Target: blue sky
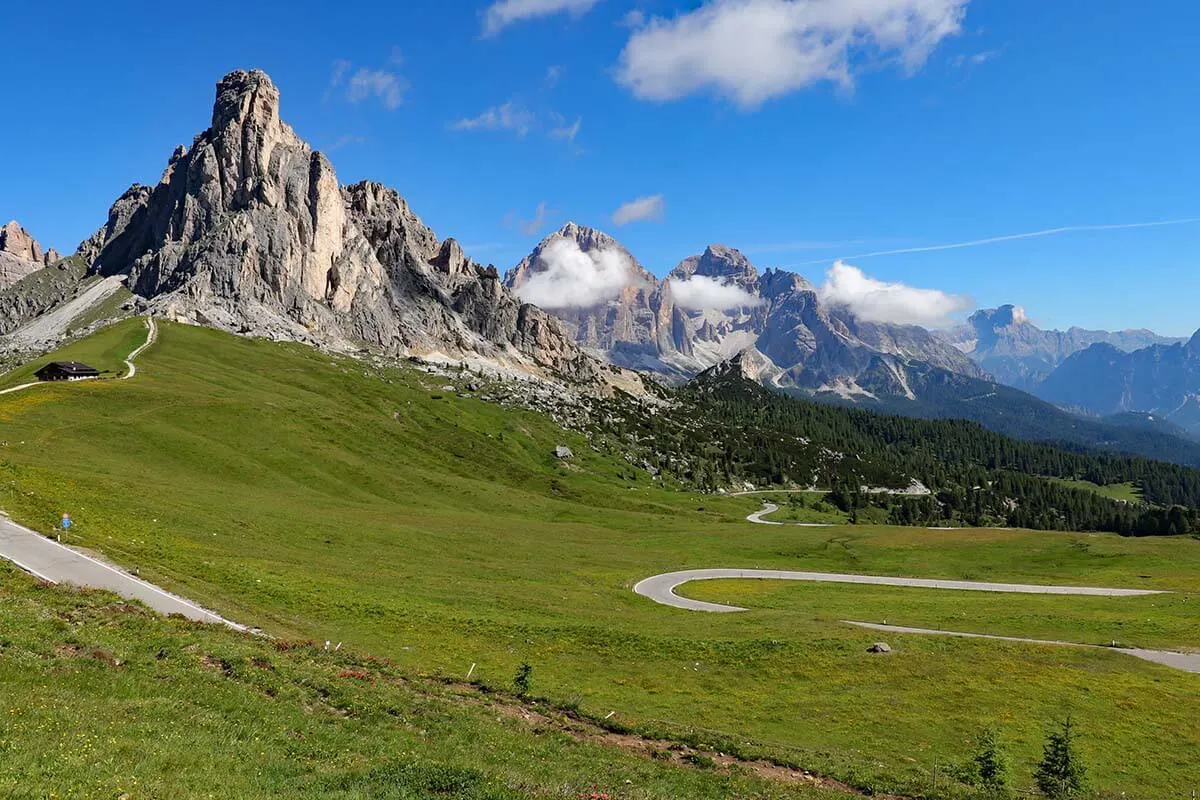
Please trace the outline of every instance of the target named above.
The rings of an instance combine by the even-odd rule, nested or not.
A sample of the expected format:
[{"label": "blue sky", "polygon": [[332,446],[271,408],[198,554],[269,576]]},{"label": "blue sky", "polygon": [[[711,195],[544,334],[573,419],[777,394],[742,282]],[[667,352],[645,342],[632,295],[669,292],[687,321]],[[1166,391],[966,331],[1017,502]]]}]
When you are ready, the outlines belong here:
[{"label": "blue sky", "polygon": [[[717,240],[742,249],[761,267],[789,265],[819,283],[836,258],[1070,226],[1112,225],[1200,217],[1200,104],[1195,102],[1200,66],[1194,46],[1200,6],[1180,0],[1144,4],[1071,0],[531,0],[364,3],[210,2],[163,12],[159,3],[10,3],[0,64],[6,77],[0,140],[0,218],[18,218],[44,243],[68,251],[103,222],[109,205],[131,182],[156,182],[172,149],[207,127],[216,80],[233,68],[262,67],[281,88],[284,118],[332,160],[343,183],[370,177],[397,188],[440,236],[456,236],[476,259],[510,268],[547,232],[570,219],[612,232],[656,274]],[[1144,327],[1186,336],[1200,325],[1200,223],[1076,232],[957,249],[847,259],[876,279],[963,295],[981,307],[1014,301],[1045,326]],[[618,227],[612,216],[624,203],[661,196],[660,213]]]}]

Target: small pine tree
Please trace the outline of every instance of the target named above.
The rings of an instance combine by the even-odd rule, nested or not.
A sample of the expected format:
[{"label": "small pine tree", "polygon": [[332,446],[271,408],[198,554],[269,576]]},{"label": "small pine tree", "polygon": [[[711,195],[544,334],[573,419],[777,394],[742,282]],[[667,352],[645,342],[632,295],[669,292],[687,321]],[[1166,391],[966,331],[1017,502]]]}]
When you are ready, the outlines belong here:
[{"label": "small pine tree", "polygon": [[1000,747],[997,735],[994,730],[988,729],[981,734],[975,754],[972,758],[975,773],[980,787],[984,789],[988,796],[996,798],[1007,797],[1009,792],[1008,781],[1008,768],[1007,761]]},{"label": "small pine tree", "polygon": [[1035,779],[1040,790],[1049,798],[1056,800],[1078,796],[1083,790],[1083,783],[1086,770],[1080,760],[1076,745],[1076,736],[1069,715],[1062,723],[1061,728],[1050,733],[1044,746],[1044,756],[1035,773]]},{"label": "small pine tree", "polygon": [[521,697],[527,696],[531,689],[532,666],[527,662],[523,662],[518,668],[513,680],[513,685],[517,695]]}]

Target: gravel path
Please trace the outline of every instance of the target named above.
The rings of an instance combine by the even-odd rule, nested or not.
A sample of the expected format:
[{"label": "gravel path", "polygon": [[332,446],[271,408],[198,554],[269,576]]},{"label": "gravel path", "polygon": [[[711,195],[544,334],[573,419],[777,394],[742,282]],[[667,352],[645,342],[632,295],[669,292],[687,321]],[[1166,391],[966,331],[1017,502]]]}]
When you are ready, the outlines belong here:
[{"label": "gravel path", "polygon": [[137,369],[134,361],[141,353],[155,342],[157,337],[157,327],[153,317],[146,317],[147,331],[147,337],[145,342],[134,350],[129,355],[124,361],[127,367],[127,373],[121,377],[124,380],[130,379],[136,375]]},{"label": "gravel path", "polygon": [[[126,380],[136,376],[136,366],[133,361],[157,339],[157,327],[153,317],[145,317],[148,332],[146,341],[129,354],[124,361],[128,371],[119,379]],[[60,385],[59,382],[52,382],[35,381],[1,390],[0,395],[16,392],[44,385]],[[73,384],[93,380],[98,380],[102,378],[82,378],[69,382]]]},{"label": "gravel path", "polygon": [[674,590],[681,585],[695,580],[729,579],[793,580],[800,581],[865,584],[936,589],[1014,593],[1120,597],[1142,596],[1164,593],[1153,590],[996,583],[829,573],[750,569],[697,569],[668,573],[647,578],[635,585],[634,591],[661,604],[683,609],[719,613],[744,611],[744,608],[689,599],[677,595]]}]

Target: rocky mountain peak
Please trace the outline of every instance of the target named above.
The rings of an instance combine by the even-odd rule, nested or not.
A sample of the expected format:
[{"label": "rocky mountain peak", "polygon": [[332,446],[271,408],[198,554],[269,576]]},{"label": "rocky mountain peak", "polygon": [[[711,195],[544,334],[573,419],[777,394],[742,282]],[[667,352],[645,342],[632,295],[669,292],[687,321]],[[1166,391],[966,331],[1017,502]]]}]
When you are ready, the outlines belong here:
[{"label": "rocky mountain peak", "polygon": [[128,287],[149,300],[154,313],[240,332],[349,350],[369,346],[388,353],[481,359],[505,370],[599,382],[599,366],[573,346],[558,322],[504,290],[494,271],[475,266],[453,238],[441,243],[396,191],[369,181],[342,188],[330,163],[280,119],[280,92],[265,72],[240,70],[228,74],[217,84],[211,127],[196,137],[190,148],[175,149],[157,186],[132,188],[114,203],[107,224],[79,248],[93,273],[128,276]]},{"label": "rocky mountain peak", "polygon": [[224,77],[217,83],[217,93],[212,116],[212,130],[219,131],[231,126],[242,126],[249,122],[263,126],[280,124],[280,93],[268,75],[260,70],[247,71],[235,70]]},{"label": "rocky mountain peak", "polygon": [[758,281],[759,277],[758,271],[746,256],[736,249],[720,244],[710,244],[700,256],[692,256],[682,261],[671,273],[669,277],[686,280],[696,275],[732,282],[742,286],[748,286]]},{"label": "rocky mountain peak", "polygon": [[771,297],[797,292],[810,292],[814,291],[813,285],[801,275],[790,271],[778,269],[768,269],[761,277],[762,292],[764,296]]},{"label": "rocky mountain peak", "polygon": [[1006,304],[993,309],[986,309],[975,312],[968,319],[969,324],[978,330],[986,330],[993,331],[1029,323],[1028,318],[1023,308],[1010,304]]},{"label": "rocky mountain peak", "polygon": [[706,369],[696,376],[695,381],[699,384],[716,379],[731,379],[748,381],[753,383],[768,384],[772,383],[779,370],[770,360],[755,348],[751,347],[737,352],[733,356]]},{"label": "rocky mountain peak", "polygon": [[543,240],[543,245],[555,238],[565,238],[575,241],[583,251],[617,249],[627,252],[617,239],[602,231],[570,221],[565,224],[555,233]]}]

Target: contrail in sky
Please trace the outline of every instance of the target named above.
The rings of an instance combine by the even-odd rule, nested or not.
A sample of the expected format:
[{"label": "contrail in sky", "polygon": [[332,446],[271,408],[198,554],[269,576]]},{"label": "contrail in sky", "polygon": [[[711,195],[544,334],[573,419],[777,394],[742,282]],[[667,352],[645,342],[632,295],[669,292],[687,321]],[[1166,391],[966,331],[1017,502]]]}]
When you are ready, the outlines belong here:
[{"label": "contrail in sky", "polygon": [[[1200,216],[1179,219],[1148,222],[1066,226],[1036,231],[996,236],[969,241],[871,252],[842,257],[851,260],[885,256],[940,251],[975,247],[1002,242],[1050,236],[1064,233],[1131,229],[1191,224],[1200,222]],[[826,263],[828,259],[803,262],[803,265]]]}]

